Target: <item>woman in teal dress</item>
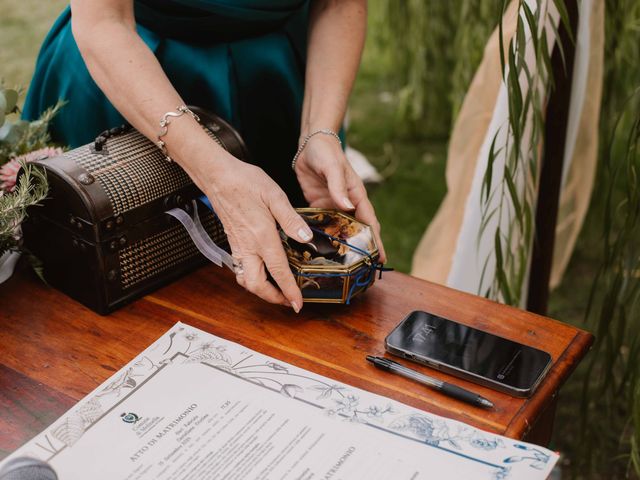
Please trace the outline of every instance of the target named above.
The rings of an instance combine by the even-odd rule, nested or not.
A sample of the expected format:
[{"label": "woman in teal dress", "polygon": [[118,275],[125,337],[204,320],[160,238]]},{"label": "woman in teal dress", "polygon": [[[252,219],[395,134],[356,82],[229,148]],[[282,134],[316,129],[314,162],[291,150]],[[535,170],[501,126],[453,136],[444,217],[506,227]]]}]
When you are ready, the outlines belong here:
[{"label": "woman in teal dress", "polygon": [[[167,154],[183,168],[210,199],[225,228],[237,264],[236,281],[265,300],[290,306],[298,312],[303,299],[290,271],[275,225],[279,224],[289,236],[303,242],[311,240],[311,231],[290,204],[306,200],[310,205],[352,211],[360,220],[373,225],[379,242],[379,225],[363,184],[347,162],[337,136],[359,64],[366,28],[366,0],[72,0],[69,8],[57,20],[42,47],[24,110],[25,118],[34,118],[61,98],[68,102],[52,123],[52,135],[58,142],[74,147],[90,142],[99,132],[127,121],[155,143],[159,142],[160,120],[179,105],[194,104],[217,113],[239,129],[252,155],[252,165],[234,158],[209,138],[189,114],[174,118],[162,139]],[[304,147],[292,170],[291,161],[300,144]],[[276,282],[279,289],[267,280],[267,269]]]}]

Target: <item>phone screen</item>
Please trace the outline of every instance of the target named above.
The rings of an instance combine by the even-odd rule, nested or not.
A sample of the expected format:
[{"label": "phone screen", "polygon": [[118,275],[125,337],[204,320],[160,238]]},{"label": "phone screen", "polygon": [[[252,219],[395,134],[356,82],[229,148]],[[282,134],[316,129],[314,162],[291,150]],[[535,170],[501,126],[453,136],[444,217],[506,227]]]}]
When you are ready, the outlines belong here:
[{"label": "phone screen", "polygon": [[470,380],[479,381],[478,377],[510,387],[511,393],[529,394],[546,370],[551,361],[550,355],[546,352],[469,327],[435,315],[420,311],[414,311],[386,338],[388,351],[437,367],[452,374],[468,372],[471,376],[463,375]]}]

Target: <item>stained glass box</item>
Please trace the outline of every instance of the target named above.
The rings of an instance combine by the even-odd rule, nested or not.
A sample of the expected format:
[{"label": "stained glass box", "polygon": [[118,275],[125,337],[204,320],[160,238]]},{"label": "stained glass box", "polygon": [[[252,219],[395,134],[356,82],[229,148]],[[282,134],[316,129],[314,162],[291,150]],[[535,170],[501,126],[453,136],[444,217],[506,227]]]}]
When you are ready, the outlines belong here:
[{"label": "stained glass box", "polygon": [[309,225],[314,233],[312,241],[304,245],[288,237],[281,231],[281,235],[292,271],[302,292],[305,302],[326,303],[342,303],[349,304],[353,297],[363,292],[374,283],[377,271],[381,268],[379,262],[379,251],[371,227],[357,220],[353,216],[333,210],[310,208],[296,209]]}]

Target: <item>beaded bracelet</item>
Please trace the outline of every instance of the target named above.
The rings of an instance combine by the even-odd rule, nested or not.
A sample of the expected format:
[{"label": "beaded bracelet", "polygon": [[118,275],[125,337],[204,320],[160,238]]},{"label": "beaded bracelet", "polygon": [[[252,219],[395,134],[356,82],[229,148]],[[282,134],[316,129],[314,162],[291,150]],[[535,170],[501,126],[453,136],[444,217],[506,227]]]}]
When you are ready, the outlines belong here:
[{"label": "beaded bracelet", "polygon": [[296,153],[291,163],[291,168],[295,171],[296,162],[309,141],[312,137],[318,134],[323,134],[332,136],[336,138],[342,147],[342,142],[338,134],[333,131],[329,129],[322,129],[313,132],[305,136]]},{"label": "beaded bracelet", "polygon": [[173,162],[173,159],[169,155],[165,143],[162,139],[168,132],[168,126],[170,123],[170,117],[175,117],[177,118],[183,116],[185,113],[189,115],[198,122],[200,122],[200,117],[196,114],[185,105],[177,106],[176,112],[169,112],[165,113],[160,121],[160,130],[157,136],[158,139],[156,144],[160,149],[168,162]]}]

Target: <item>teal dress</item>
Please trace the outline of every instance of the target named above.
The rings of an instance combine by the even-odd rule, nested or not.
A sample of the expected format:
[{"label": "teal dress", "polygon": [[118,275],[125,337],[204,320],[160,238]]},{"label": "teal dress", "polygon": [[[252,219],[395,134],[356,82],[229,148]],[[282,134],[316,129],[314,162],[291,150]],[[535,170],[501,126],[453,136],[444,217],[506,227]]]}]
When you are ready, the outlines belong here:
[{"label": "teal dress", "polygon": [[[289,165],[297,147],[303,98],[308,8],[308,0],[136,0],[134,4],[138,33],[155,54],[173,85],[187,103],[205,108],[223,117],[238,129],[246,142],[253,162],[263,168],[289,195],[294,205],[303,202],[300,189]],[[74,148],[92,141],[100,131],[126,123],[92,79],[79,52],[71,31],[71,12],[68,7],[55,23],[43,44],[23,111],[24,119],[35,119],[46,109],[62,99],[68,102],[52,122],[51,131],[54,141]]]}]

